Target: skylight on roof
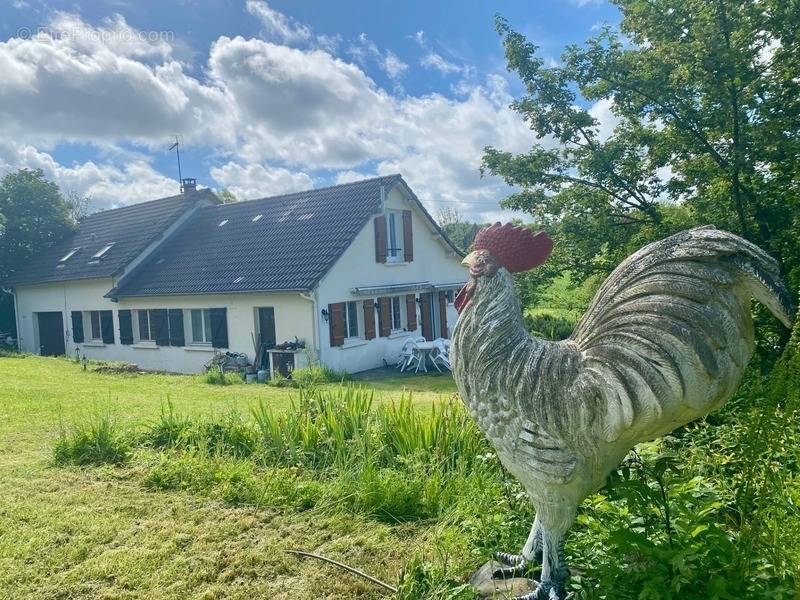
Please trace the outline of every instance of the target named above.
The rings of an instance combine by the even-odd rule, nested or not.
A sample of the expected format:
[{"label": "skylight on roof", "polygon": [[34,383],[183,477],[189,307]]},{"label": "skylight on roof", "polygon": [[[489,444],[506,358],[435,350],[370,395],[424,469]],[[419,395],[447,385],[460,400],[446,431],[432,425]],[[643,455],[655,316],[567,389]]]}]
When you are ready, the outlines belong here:
[{"label": "skylight on roof", "polygon": [[91,257],[94,259],[98,259],[103,257],[115,244],[115,242],[112,242],[104,246]]},{"label": "skylight on roof", "polygon": [[228,223],[228,219],[224,219],[226,220],[222,220],[218,225],[218,227],[221,227]]},{"label": "skylight on roof", "polygon": [[59,263],[64,263],[76,253],[80,250],[80,247],[77,247],[73,248],[59,260]]},{"label": "skylight on roof", "polygon": [[235,284],[242,283],[240,282],[244,281],[244,277],[242,276],[238,277],[232,282]]},{"label": "skylight on roof", "polygon": [[263,216],[263,214],[257,214],[257,215],[253,217],[252,222],[256,222],[260,220]]}]

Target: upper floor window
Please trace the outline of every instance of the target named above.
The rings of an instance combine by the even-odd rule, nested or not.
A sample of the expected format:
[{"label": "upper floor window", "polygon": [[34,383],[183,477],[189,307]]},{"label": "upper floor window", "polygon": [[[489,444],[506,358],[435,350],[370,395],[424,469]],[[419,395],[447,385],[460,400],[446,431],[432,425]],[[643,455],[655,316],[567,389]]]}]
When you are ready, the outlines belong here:
[{"label": "upper floor window", "polygon": [[403,213],[400,211],[387,211],[386,216],[386,226],[387,230],[386,234],[387,246],[387,260],[397,262],[404,260],[404,246]]}]

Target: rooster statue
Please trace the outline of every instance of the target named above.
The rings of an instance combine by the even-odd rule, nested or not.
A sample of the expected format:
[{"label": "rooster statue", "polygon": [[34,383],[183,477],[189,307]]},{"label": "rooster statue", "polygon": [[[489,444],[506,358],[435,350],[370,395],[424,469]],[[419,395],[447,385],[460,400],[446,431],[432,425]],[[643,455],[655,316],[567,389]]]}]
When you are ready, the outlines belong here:
[{"label": "rooster statue", "polygon": [[526,332],[512,275],[544,263],[554,244],[544,232],[535,234],[525,227],[495,224],[478,232],[473,250],[464,260],[471,277],[454,302],[460,315],[453,334],[451,354],[454,375],[462,398],[474,419],[495,448],[504,467],[522,483],[536,510],[532,529],[520,554],[496,553],[497,560],[504,565],[495,576],[509,577],[524,572],[533,560],[542,563],[541,577],[536,590],[515,600],[563,600],[568,571],[563,554],[565,536],[583,499],[603,486],[608,476],[634,445],[665,434],[722,406],[734,393],[754,349],[754,328],[750,311],[751,298],[756,298],[789,328],[795,313],[780,277],[777,262],[752,243],[710,226],[688,230],[642,248],[619,265],[602,285],[571,337],[561,343],[539,339]]}]

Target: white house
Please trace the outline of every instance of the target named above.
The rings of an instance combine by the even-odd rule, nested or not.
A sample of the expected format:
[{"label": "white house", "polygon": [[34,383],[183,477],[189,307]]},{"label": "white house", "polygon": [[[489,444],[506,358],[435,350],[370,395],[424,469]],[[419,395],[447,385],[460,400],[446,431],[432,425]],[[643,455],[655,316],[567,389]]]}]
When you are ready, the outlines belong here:
[{"label": "white house", "polygon": [[245,353],[252,361],[258,341],[270,348],[296,338],[304,342],[305,350],[270,355],[281,371],[313,359],[338,370],[357,372],[394,362],[405,339],[412,333],[429,338],[448,337],[457,316],[452,306],[453,295],[467,278],[459,254],[399,174],[331,187],[225,205],[209,190],[197,190],[188,179],[183,194],[90,215],[71,238],[48,250],[4,284],[14,292],[19,343],[22,350],[49,355],[74,354],[77,348],[90,358],[131,361],[145,369],[178,372],[199,372],[216,349]]}]

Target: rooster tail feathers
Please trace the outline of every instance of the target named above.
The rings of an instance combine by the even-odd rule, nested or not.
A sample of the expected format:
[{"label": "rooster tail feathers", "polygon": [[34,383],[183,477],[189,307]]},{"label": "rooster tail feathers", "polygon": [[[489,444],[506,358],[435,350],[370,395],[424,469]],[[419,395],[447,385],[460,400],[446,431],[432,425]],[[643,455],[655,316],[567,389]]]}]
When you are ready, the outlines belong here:
[{"label": "rooster tail feathers", "polygon": [[782,280],[778,262],[756,245],[742,238],[728,232],[718,230],[711,225],[691,230],[694,238],[704,247],[717,254],[722,262],[726,262],[732,265],[743,274],[746,287],[755,299],[765,306],[788,328],[792,328],[795,317],[795,308],[791,297]]}]

